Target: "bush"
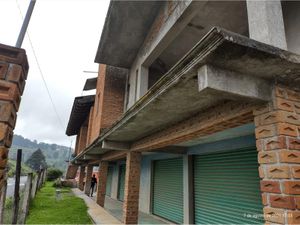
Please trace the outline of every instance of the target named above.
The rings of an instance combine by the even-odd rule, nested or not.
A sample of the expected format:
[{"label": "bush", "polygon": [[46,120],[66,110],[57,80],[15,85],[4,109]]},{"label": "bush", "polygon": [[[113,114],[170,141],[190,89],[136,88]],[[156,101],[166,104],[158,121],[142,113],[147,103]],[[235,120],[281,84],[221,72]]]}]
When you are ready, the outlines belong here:
[{"label": "bush", "polygon": [[50,181],[56,180],[56,179],[61,177],[63,173],[61,170],[54,168],[49,168],[47,171],[47,180]]},{"label": "bush", "polygon": [[58,180],[57,178],[53,184],[53,187],[60,188],[62,187],[62,183],[60,178],[58,178]]}]

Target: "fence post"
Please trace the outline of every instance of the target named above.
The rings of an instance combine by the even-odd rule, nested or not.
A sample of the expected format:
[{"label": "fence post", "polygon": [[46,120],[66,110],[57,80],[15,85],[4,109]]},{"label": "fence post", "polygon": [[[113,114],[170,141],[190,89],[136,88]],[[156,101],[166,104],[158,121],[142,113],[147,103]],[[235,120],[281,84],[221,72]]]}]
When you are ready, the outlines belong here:
[{"label": "fence post", "polygon": [[20,224],[25,224],[26,216],[27,218],[29,208],[30,200],[32,185],[33,175],[32,173],[28,173],[27,177],[27,181],[25,186],[24,195],[23,201],[21,214],[20,217]]},{"label": "fence post", "polygon": [[38,171],[37,174],[37,178],[35,192],[35,196],[39,188],[39,183],[41,175],[41,171]]},{"label": "fence post", "polygon": [[19,206],[19,202],[20,198],[19,193],[20,181],[21,169],[22,153],[22,149],[18,149],[17,154],[16,170],[15,181],[14,199],[13,211],[12,218],[12,224],[17,224],[18,216]]},{"label": "fence post", "polygon": [[5,202],[6,198],[7,184],[7,178],[6,169],[5,171],[4,178],[4,182],[1,192],[0,207],[0,224],[3,224],[4,220],[4,216]]},{"label": "fence post", "polygon": [[47,177],[47,168],[45,168],[44,176],[43,183],[43,185],[46,181]]},{"label": "fence post", "polygon": [[37,174],[36,174],[32,182],[31,198],[32,200],[35,196],[35,194],[37,179]]}]

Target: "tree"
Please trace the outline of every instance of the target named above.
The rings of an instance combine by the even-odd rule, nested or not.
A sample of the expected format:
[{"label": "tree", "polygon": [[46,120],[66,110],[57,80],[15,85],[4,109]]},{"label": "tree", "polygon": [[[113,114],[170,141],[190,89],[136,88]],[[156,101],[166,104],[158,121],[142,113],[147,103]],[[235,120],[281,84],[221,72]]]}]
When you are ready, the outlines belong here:
[{"label": "tree", "polygon": [[28,159],[26,162],[27,165],[34,170],[37,171],[43,168],[46,168],[47,166],[46,160],[44,155],[41,150],[42,149],[37,149],[36,151],[32,153],[32,154]]},{"label": "tree", "polygon": [[49,168],[47,172],[47,180],[50,181],[56,180],[58,178],[62,176],[63,172],[60,170],[56,168]]}]

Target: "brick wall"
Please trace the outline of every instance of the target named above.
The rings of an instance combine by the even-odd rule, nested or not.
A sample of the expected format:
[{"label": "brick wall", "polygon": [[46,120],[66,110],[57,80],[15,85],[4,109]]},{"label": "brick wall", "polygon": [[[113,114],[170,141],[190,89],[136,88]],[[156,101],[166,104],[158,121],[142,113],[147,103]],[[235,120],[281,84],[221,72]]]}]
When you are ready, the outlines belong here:
[{"label": "brick wall", "polygon": [[124,111],[124,100],[125,96],[126,78],[126,72],[123,70],[115,67],[107,66],[106,72],[104,89],[103,94],[102,112],[101,123],[101,129],[109,128],[114,123],[121,117]]},{"label": "brick wall", "polygon": [[255,132],[257,140],[258,160],[260,164],[259,171],[261,179],[261,188],[264,207],[264,214],[266,222],[271,222],[279,224],[300,224],[300,191],[300,93],[282,86],[277,86],[274,91],[273,97],[273,101],[269,104],[254,111],[256,128]]},{"label": "brick wall", "polygon": [[94,107],[93,105],[90,109],[89,117],[88,121],[88,125],[87,138],[86,146],[89,146],[92,142],[92,129],[94,121],[93,119],[94,115],[93,116],[94,112]]},{"label": "brick wall", "polygon": [[94,109],[93,116],[93,121],[91,129],[90,142],[91,143],[98,137],[100,133],[101,119],[102,112],[103,98],[104,83],[105,79],[106,69],[106,65],[102,64],[99,65],[99,66],[97,83],[95,101],[94,106],[93,111]]},{"label": "brick wall", "polygon": [[27,58],[25,50],[12,47],[0,44],[0,192],[5,181],[4,180],[5,174],[4,170],[7,164],[8,150],[12,143],[13,134],[13,130],[15,126],[17,115],[16,117],[16,112],[18,111],[21,100],[21,96],[23,93],[28,72],[29,67],[28,66]]},{"label": "brick wall", "polygon": [[87,139],[88,131],[87,121],[85,122],[84,122],[80,129],[79,134],[79,139],[78,150],[78,154],[82,152],[86,147],[87,143]]},{"label": "brick wall", "polygon": [[100,63],[99,68],[96,93],[95,102],[93,109],[93,115],[90,124],[90,133],[89,144],[93,142],[100,134],[100,131],[104,129],[109,127],[120,118],[123,113],[124,109],[124,101],[126,80],[126,76],[127,70],[118,68],[101,64]]}]

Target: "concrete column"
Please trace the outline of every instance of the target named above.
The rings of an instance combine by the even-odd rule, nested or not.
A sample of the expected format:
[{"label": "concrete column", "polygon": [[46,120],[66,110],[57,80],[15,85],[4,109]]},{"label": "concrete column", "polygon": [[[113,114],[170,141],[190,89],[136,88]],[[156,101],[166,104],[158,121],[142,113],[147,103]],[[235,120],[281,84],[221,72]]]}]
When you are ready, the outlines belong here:
[{"label": "concrete column", "polygon": [[265,106],[254,111],[255,119],[254,117],[255,125],[256,144],[258,152],[259,172],[261,180],[260,186],[262,194],[262,203],[264,206],[264,216],[267,224],[300,224],[300,213],[299,209],[300,197],[300,151],[300,93],[285,87],[275,87],[272,102]]},{"label": "concrete column", "polygon": [[90,194],[91,180],[93,172],[93,167],[92,165],[88,165],[87,168],[86,175],[85,190],[84,188],[85,194],[89,196]]},{"label": "concrete column", "polygon": [[96,202],[102,207],[104,207],[105,200],[106,188],[107,179],[108,169],[108,162],[106,161],[102,161],[99,165],[99,170],[98,175],[99,181],[98,179],[97,196]]},{"label": "concrete column", "polygon": [[78,186],[81,191],[85,190],[84,189],[84,185],[85,171],[85,166],[82,166],[81,164],[80,168],[79,177]]},{"label": "concrete column", "polygon": [[126,165],[125,188],[124,193],[123,216],[123,223],[126,224],[136,224],[138,223],[139,205],[139,195],[140,181],[141,153],[137,152],[130,152],[128,153],[127,154]]},{"label": "concrete column", "polygon": [[148,75],[149,77],[148,69],[147,67],[141,66],[138,71],[137,78],[137,83],[136,88],[137,86],[136,95],[136,101],[142,97],[148,90]]},{"label": "concrete column", "polygon": [[192,224],[194,223],[194,219],[193,198],[193,167],[192,162],[193,164],[192,156],[190,155],[184,155],[183,158],[183,186],[184,184],[183,190],[184,218],[184,224]]},{"label": "concrete column", "polygon": [[118,195],[118,191],[119,179],[119,162],[118,162],[114,165],[113,169],[114,168],[113,172],[112,183],[111,198],[116,199],[117,199]]},{"label": "concrete column", "polygon": [[250,38],[254,39],[261,42],[275,46],[282,49],[287,49],[287,45],[286,40],[284,25],[281,3],[281,0],[261,0],[257,1],[251,0],[247,0],[247,8],[248,16],[249,32]]}]

